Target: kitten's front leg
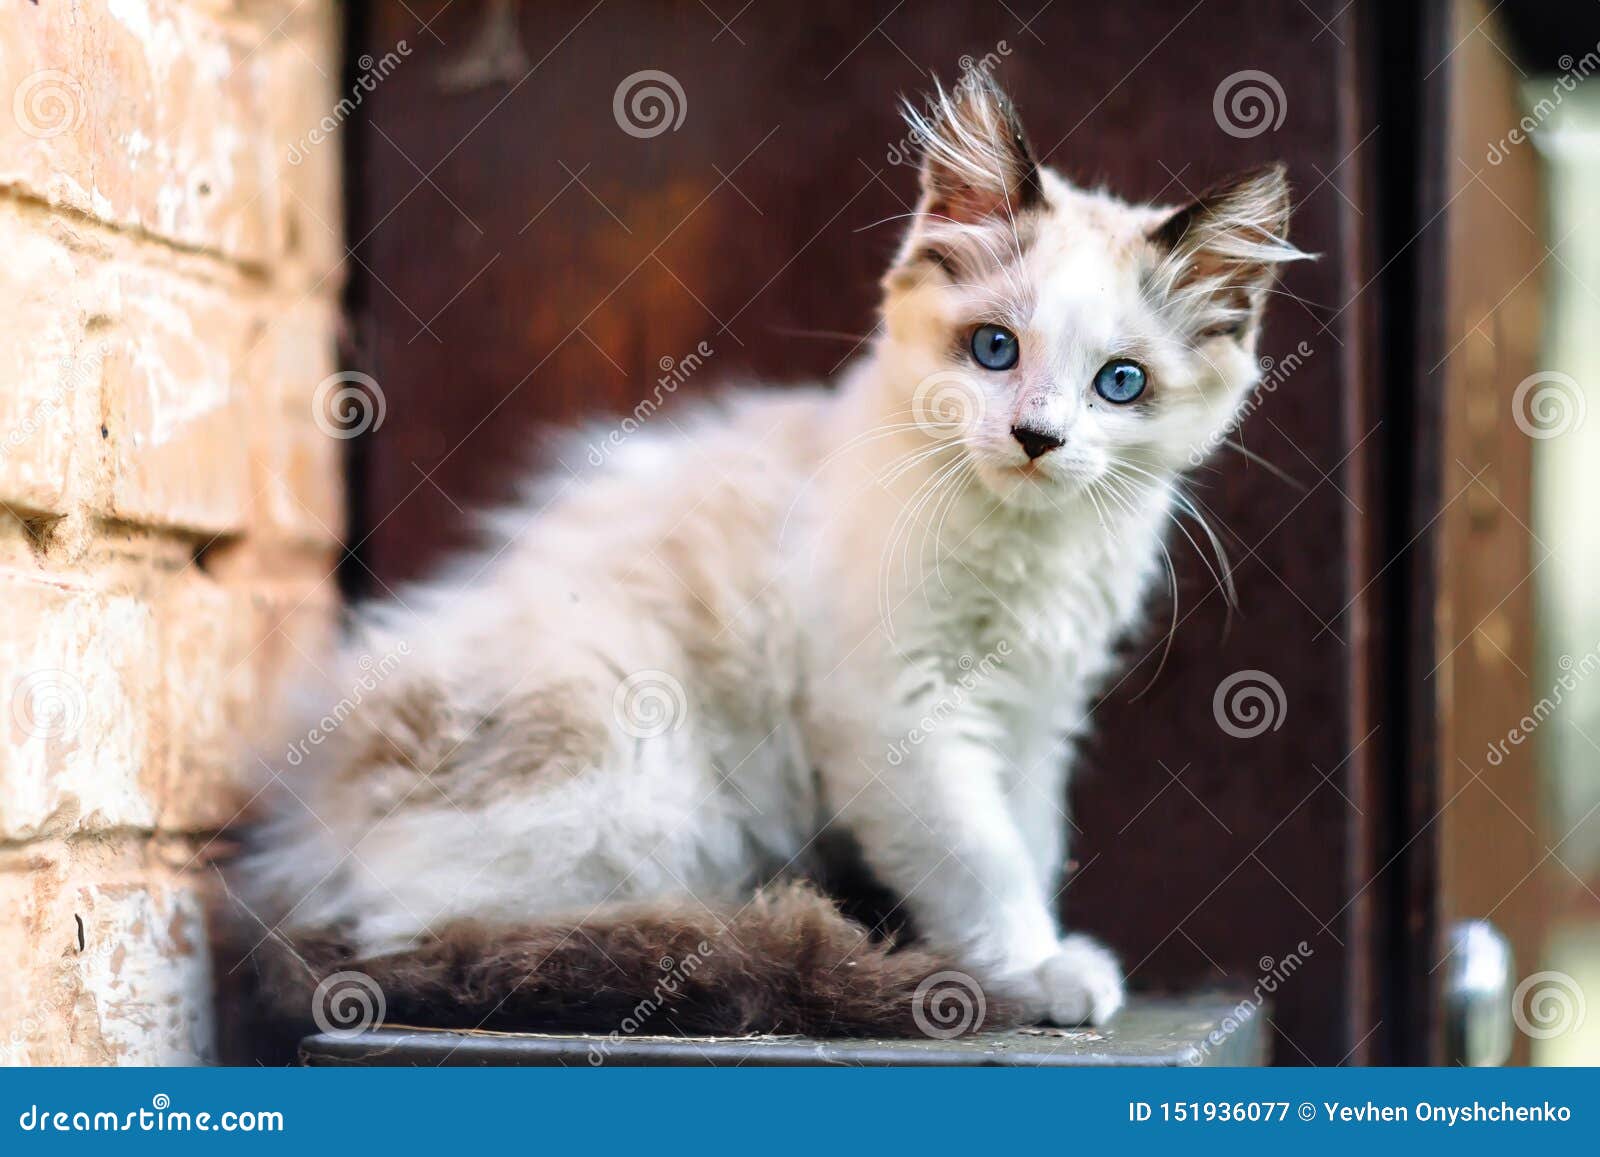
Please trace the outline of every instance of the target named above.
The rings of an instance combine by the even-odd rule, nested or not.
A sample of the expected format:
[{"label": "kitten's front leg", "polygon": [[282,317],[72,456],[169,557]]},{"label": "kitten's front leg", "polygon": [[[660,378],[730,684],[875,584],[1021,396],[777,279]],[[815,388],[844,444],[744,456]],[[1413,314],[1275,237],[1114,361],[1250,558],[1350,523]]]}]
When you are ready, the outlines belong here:
[{"label": "kitten's front leg", "polygon": [[853,760],[853,772],[830,774],[836,799],[847,800],[843,813],[873,870],[906,902],[921,936],[935,947],[953,953],[975,971],[1015,992],[1038,1017],[1062,1024],[1101,1023],[1123,1004],[1122,975],[1112,954],[1081,934],[1061,937],[1052,909],[1053,899],[1006,804],[999,756],[983,744],[956,738],[932,737],[908,751],[897,765],[867,756]]}]

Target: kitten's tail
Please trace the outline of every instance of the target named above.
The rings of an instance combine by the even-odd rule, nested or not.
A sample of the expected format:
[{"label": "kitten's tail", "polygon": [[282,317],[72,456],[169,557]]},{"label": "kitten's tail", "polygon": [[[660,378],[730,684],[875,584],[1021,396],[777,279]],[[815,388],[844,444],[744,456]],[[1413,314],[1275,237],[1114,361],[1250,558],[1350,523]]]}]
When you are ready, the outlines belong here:
[{"label": "kitten's tail", "polygon": [[790,885],[761,894],[736,912],[718,915],[698,906],[622,909],[583,920],[510,929],[458,924],[400,953],[359,959],[338,936],[269,937],[251,954],[260,988],[283,1029],[344,1028],[380,1021],[420,1027],[661,1035],[796,1034],[821,1037],[948,1037],[1018,1022],[1020,1009],[936,953],[875,942],[830,901],[804,885]]}]

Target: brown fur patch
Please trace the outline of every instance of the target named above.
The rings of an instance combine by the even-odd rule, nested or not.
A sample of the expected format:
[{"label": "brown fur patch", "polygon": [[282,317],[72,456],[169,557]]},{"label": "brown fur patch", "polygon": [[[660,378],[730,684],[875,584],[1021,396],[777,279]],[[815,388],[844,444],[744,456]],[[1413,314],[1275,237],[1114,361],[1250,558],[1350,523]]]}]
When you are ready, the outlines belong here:
[{"label": "brown fur patch", "polygon": [[[586,921],[513,929],[459,923],[406,952],[360,960],[336,933],[305,936],[291,946],[279,938],[268,939],[251,957],[262,995],[280,1026],[311,1032],[313,1000],[319,980],[339,971],[361,971],[382,990],[387,1022],[425,1027],[689,1035],[797,1034],[820,1037],[921,1036],[927,1010],[916,1010],[916,989],[929,975],[956,967],[933,953],[874,942],[827,899],[804,885],[790,885],[760,896],[723,920],[703,909],[637,909]],[[996,1028],[1017,1022],[1019,1009],[992,990],[979,1027]]]}]

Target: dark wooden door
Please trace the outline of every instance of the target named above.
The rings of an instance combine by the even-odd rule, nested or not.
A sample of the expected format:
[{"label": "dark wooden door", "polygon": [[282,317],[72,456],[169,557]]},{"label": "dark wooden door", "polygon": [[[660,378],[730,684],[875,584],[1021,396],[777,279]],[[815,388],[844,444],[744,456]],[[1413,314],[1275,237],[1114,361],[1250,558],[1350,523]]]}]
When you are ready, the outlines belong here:
[{"label": "dark wooden door", "polygon": [[[1169,605],[1128,651],[1129,674],[1105,697],[1074,793],[1076,871],[1062,899],[1068,920],[1117,948],[1137,989],[1253,988],[1270,975],[1277,1059],[1291,1064],[1409,1058],[1405,942],[1418,934],[1402,908],[1414,856],[1400,776],[1410,742],[1391,664],[1406,653],[1408,591],[1384,565],[1401,528],[1410,476],[1401,430],[1421,436],[1378,344],[1384,301],[1411,262],[1383,263],[1403,239],[1380,174],[1411,196],[1421,86],[1388,78],[1397,60],[1415,74],[1424,12],[1344,0],[1151,0],[1136,4],[1011,4],[614,0],[472,5],[418,1],[357,7],[350,58],[406,48],[403,62],[366,94],[349,140],[352,329],[348,364],[373,376],[386,397],[385,424],[354,445],[351,588],[379,595],[470,540],[471,511],[507,498],[524,467],[540,464],[540,429],[600,411],[624,413],[702,342],[713,352],[678,392],[692,394],[734,376],[791,382],[838,373],[874,326],[875,287],[916,187],[894,101],[991,58],[1021,107],[1039,151],[1071,178],[1139,198],[1179,201],[1216,178],[1260,161],[1286,160],[1297,192],[1293,237],[1322,259],[1294,268],[1271,307],[1263,351],[1278,381],[1241,435],[1250,455],[1229,451],[1198,475],[1194,493],[1233,562],[1239,607],[1230,613],[1203,557],[1177,535],[1178,623],[1163,662]],[[624,79],[647,70],[672,77],[673,126],[655,135],[625,131],[613,105]],[[1264,692],[1266,727],[1228,710],[1250,687]]]}]

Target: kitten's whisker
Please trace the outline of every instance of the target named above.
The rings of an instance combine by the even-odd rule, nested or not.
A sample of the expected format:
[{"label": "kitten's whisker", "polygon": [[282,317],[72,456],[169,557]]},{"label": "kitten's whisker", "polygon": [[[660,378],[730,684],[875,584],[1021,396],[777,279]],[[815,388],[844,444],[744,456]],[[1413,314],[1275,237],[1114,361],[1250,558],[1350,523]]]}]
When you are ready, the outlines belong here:
[{"label": "kitten's whisker", "polygon": [[[921,480],[901,508],[891,525],[879,562],[880,620],[884,622],[887,632],[893,638],[893,630],[891,596],[889,592],[889,577],[894,553],[903,531],[908,537],[911,530],[911,522],[922,495],[936,483],[944,468],[937,468],[932,475]],[[903,574],[903,582],[908,578]]]},{"label": "kitten's whisker", "polygon": [[[937,495],[932,505],[928,518],[932,523],[932,557],[934,572],[942,590],[949,594],[949,588],[943,581],[941,536],[944,519],[959,501],[970,473],[976,470],[970,458],[964,457],[957,470],[943,472],[937,485],[945,492]],[[918,551],[919,557],[925,560],[928,548],[929,522],[924,520],[923,541]],[[925,561],[922,569],[925,575]]]},{"label": "kitten's whisker", "polygon": [[1276,477],[1303,493],[1307,490],[1307,486],[1279,467],[1234,439],[1224,438],[1221,444],[1236,451],[1248,460],[1261,466]]},{"label": "kitten's whisker", "polygon": [[839,331],[798,329],[772,326],[767,328],[769,332],[785,336],[812,338],[845,342],[861,343],[869,340],[879,331],[875,329],[866,334],[855,334]]},{"label": "kitten's whisker", "polygon": [[930,480],[926,494],[912,510],[912,519],[908,523],[902,551],[902,580],[909,584],[911,580],[911,538],[916,529],[915,523],[920,523],[922,535],[917,547],[917,556],[919,563],[919,574],[926,578],[924,570],[927,542],[928,522],[919,516],[932,504],[937,509],[936,501],[942,501],[941,487],[966,466],[968,460],[964,458],[940,468]]},{"label": "kitten's whisker", "polygon": [[942,545],[942,533],[946,522],[959,503],[977,469],[976,464],[968,459],[965,468],[950,485],[950,497],[944,505],[942,512],[936,511],[936,520],[934,532],[935,571],[941,587],[947,593],[951,593],[943,578],[942,569],[942,561],[945,554]]},{"label": "kitten's whisker", "polygon": [[816,470],[811,473],[813,478],[824,467],[840,456],[869,442],[913,430],[927,430],[926,424],[915,421],[878,426],[854,436],[824,457]]},{"label": "kitten's whisker", "polygon": [[[1227,605],[1232,608],[1237,606],[1237,596],[1225,550],[1209,523],[1196,507],[1192,500],[1175,485],[1167,489],[1173,502],[1199,524],[1208,540],[1216,559],[1216,566],[1181,520],[1169,510],[1168,515],[1201,558],[1218,589],[1222,591]],[[1118,473],[1130,471],[1146,476],[1156,483],[1165,485],[1159,477],[1151,472],[1130,462],[1119,461],[1110,468]]]},{"label": "kitten's whisker", "polygon": [[[1170,654],[1179,620],[1179,593],[1175,565],[1162,537],[1158,534],[1154,540],[1161,553],[1168,578],[1168,585],[1172,608],[1169,624],[1157,668],[1144,687],[1132,697],[1135,702],[1151,689],[1162,672]],[[1167,489],[1167,483],[1157,475],[1130,462],[1119,461],[1113,463],[1105,481],[1134,489],[1128,501],[1137,497],[1137,487],[1150,491]],[[1132,471],[1149,478],[1152,482],[1146,483],[1123,471]]]},{"label": "kitten's whisker", "polygon": [[885,487],[891,486],[924,462],[931,460],[947,450],[956,448],[941,444],[929,449],[914,451],[891,462],[881,471],[875,475],[874,480]]},{"label": "kitten's whisker", "polygon": [[1138,518],[1138,485],[1133,480],[1113,474],[1108,474],[1101,482],[1108,500],[1116,503],[1117,508],[1127,514],[1131,520]]},{"label": "kitten's whisker", "polygon": [[895,481],[922,462],[931,458],[941,452],[949,450],[959,450],[974,444],[970,439],[958,438],[937,443],[928,449],[917,449],[893,461],[877,476],[879,481],[887,485]]},{"label": "kitten's whisker", "polygon": [[1158,536],[1156,541],[1164,560],[1164,565],[1168,575],[1168,584],[1172,607],[1169,628],[1164,641],[1161,657],[1156,670],[1143,688],[1132,697],[1132,701],[1138,701],[1152,688],[1162,672],[1170,654],[1179,620],[1179,593],[1175,565],[1163,540]]},{"label": "kitten's whisker", "polygon": [[[1216,557],[1217,565],[1221,572],[1220,576],[1211,566],[1210,560],[1206,560],[1207,568],[1216,580],[1230,609],[1238,607],[1237,594],[1232,575],[1232,569],[1222,544],[1209,522],[1186,494],[1176,487],[1172,490],[1174,498],[1181,508],[1195,520],[1206,536]],[[1174,518],[1175,523],[1194,544],[1181,520]],[[1196,549],[1204,560],[1205,556],[1195,542]]]},{"label": "kitten's whisker", "polygon": [[1096,485],[1092,482],[1081,490],[1093,506],[1100,527],[1115,539],[1115,533],[1111,530],[1104,512],[1096,496]]},{"label": "kitten's whisker", "polygon": [[995,270],[1005,277],[1018,301],[1026,301],[1029,295],[1026,286],[1018,281],[1011,264],[1001,259],[1000,255],[989,242],[982,227],[956,221],[953,228],[937,231],[934,236],[948,243],[964,245],[974,243],[981,245],[988,254]]},{"label": "kitten's whisker", "polygon": [[[786,541],[787,531],[795,511],[801,500],[828,465],[840,456],[871,441],[889,437],[907,430],[924,428],[920,422],[913,421],[901,423],[893,423],[877,426],[852,437],[821,459],[797,486],[795,496],[790,502],[779,530],[778,539],[780,543]],[[909,409],[904,411],[895,411],[884,416],[890,418],[914,412]]]},{"label": "kitten's whisker", "polygon": [[910,219],[915,221],[921,214],[913,211],[888,216],[874,222],[856,228],[851,232],[859,234],[892,222]]}]

